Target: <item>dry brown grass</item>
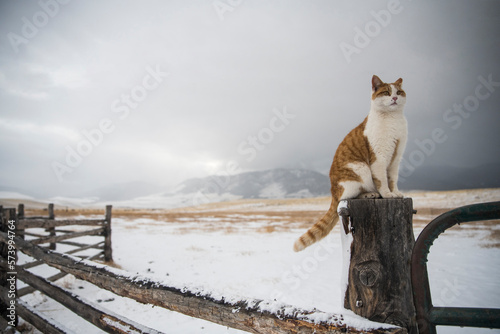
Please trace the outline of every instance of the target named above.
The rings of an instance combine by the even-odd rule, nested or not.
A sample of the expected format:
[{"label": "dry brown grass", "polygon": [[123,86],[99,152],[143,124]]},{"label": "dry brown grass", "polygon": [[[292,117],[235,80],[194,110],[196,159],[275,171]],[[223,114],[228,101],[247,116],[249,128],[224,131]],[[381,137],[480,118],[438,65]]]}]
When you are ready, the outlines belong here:
[{"label": "dry brown grass", "polygon": [[[212,203],[195,207],[172,209],[151,209],[113,208],[112,216],[128,222],[133,222],[143,219],[151,220],[141,224],[175,224],[177,233],[189,233],[195,230],[201,232],[208,232],[239,233],[243,231],[252,231],[262,233],[273,233],[307,229],[326,212],[330,203],[330,197],[319,198],[262,200],[258,199],[243,200],[228,202]],[[422,228],[437,216],[453,208],[449,206],[449,198],[456,199],[460,205],[466,204],[469,197],[474,203],[498,200],[499,190],[477,190],[445,192],[430,192],[409,193],[414,199],[414,206],[417,210],[417,214],[413,218],[415,228]],[[55,216],[59,218],[86,217],[104,217],[105,208],[71,208],[55,205]],[[46,204],[27,201],[5,200],[0,200],[0,205],[12,207],[17,206],[17,202],[25,202],[25,216],[48,216]],[[495,228],[499,221],[485,222],[473,225],[472,229],[485,229],[490,231],[489,238],[492,245],[500,246],[500,230]],[[135,225],[126,224],[126,228],[134,229]]]}]

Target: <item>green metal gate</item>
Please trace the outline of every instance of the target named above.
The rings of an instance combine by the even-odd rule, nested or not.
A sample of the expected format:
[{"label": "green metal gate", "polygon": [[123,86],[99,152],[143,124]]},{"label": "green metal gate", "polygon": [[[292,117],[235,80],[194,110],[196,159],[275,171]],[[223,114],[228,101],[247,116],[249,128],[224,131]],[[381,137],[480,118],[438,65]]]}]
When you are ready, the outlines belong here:
[{"label": "green metal gate", "polygon": [[434,307],[432,303],[429,284],[427,266],[427,259],[430,248],[436,238],[448,228],[461,223],[496,219],[500,219],[500,202],[487,203],[464,206],[445,213],[436,218],[426,226],[419,236],[413,249],[411,270],[413,294],[417,317],[417,322],[420,334],[436,334],[436,325],[455,326],[463,326],[493,328],[500,328],[500,309],[474,308],[440,307]]}]

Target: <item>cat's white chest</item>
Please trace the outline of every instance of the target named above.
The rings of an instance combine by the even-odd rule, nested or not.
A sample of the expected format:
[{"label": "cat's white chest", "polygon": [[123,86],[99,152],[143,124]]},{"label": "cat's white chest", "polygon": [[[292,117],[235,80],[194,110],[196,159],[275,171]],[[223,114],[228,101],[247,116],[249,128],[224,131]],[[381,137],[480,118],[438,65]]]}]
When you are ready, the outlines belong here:
[{"label": "cat's white chest", "polygon": [[367,138],[375,154],[376,158],[382,158],[387,161],[391,160],[398,145],[402,145],[404,147],[406,145],[407,131],[407,122],[403,114],[399,113],[391,115],[381,115],[377,113],[370,113],[365,128],[364,134]]}]

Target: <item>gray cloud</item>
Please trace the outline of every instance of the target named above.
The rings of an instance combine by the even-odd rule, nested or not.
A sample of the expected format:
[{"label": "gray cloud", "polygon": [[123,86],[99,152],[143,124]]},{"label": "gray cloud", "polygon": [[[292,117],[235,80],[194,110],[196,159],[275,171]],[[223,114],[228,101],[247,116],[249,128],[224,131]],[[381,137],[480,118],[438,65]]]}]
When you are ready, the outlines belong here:
[{"label": "gray cloud", "polygon": [[[487,164],[498,164],[500,87],[494,86],[489,96],[462,114],[453,111],[454,105],[470,102],[482,77],[500,83],[500,7],[496,1],[448,1],[437,3],[430,1],[329,2],[325,1],[244,1],[221,14],[212,1],[72,2],[61,4],[55,0],[2,3],[0,25],[0,185],[55,189],[61,192],[102,186],[109,183],[140,180],[157,184],[173,185],[187,178],[223,171],[228,162],[235,160],[244,171],[281,167],[303,167],[327,173],[336,148],[348,131],[362,121],[369,109],[370,80],[373,73],[390,82],[402,76],[408,96],[406,112],[411,129],[405,159],[419,169],[429,166],[452,166],[472,168]],[[447,139],[418,161],[421,142],[430,139],[435,128],[441,128]],[[281,131],[272,131],[273,110],[285,110],[294,116]],[[79,163],[68,166],[66,158],[80,147],[83,153]],[[69,168],[60,178],[54,170],[54,161]],[[156,84],[150,73],[156,69],[167,74]],[[348,56],[341,49],[342,42],[357,50]],[[97,144],[86,148],[82,141],[89,141],[89,132]],[[253,136],[259,141],[252,147]],[[247,153],[251,146],[256,154]]]}]

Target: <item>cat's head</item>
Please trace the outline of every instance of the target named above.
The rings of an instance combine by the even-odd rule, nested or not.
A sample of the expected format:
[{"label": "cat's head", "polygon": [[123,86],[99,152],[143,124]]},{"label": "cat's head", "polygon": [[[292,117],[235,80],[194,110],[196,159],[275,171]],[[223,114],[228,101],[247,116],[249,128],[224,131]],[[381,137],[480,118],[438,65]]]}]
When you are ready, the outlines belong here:
[{"label": "cat's head", "polygon": [[373,109],[385,112],[402,111],[403,108],[406,102],[406,94],[402,87],[402,79],[400,78],[393,83],[385,83],[377,76],[375,74],[372,78],[372,93],[371,104]]}]

